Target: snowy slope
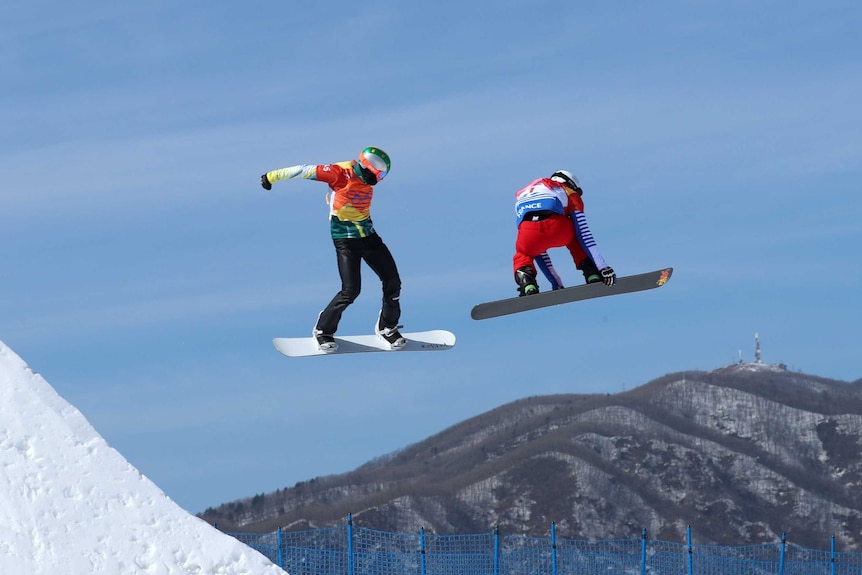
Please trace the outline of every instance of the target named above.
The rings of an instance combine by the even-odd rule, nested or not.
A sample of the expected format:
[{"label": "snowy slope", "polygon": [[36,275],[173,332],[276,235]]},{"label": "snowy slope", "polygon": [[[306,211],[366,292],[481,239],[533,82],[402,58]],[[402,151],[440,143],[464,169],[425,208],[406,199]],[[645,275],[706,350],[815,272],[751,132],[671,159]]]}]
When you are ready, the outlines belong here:
[{"label": "snowy slope", "polygon": [[22,359],[0,341],[0,575],[111,574],[225,574],[285,575],[282,570],[254,551],[183,510],[106,443],[78,410],[62,399],[42,377],[32,372]]}]

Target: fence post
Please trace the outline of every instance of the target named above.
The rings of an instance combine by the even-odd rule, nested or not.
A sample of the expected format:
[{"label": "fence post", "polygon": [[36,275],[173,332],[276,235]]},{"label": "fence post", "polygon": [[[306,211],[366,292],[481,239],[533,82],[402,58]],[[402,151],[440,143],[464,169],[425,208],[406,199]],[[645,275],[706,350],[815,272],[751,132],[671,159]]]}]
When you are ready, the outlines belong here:
[{"label": "fence post", "polygon": [[835,538],[834,534],[831,538],[831,575],[835,575],[836,571],[836,561],[835,542]]},{"label": "fence post", "polygon": [[691,527],[690,524],[687,528],[687,537],[688,559],[688,574],[693,575],[693,557],[692,536]]},{"label": "fence post", "polygon": [[551,538],[552,560],[552,575],[557,575],[557,554],[556,537],[555,522],[552,522],[551,527]]},{"label": "fence post", "polygon": [[784,575],[785,564],[786,542],[786,533],[782,533],[781,540],[780,556],[779,569],[779,575]]},{"label": "fence post", "polygon": [[647,530],[644,528],[642,528],[642,534],[641,557],[641,575],[646,575],[646,556],[647,534]]},{"label": "fence post", "polygon": [[348,575],[354,575],[354,560],[353,535],[353,531],[352,514],[349,512],[347,520],[348,554]]},{"label": "fence post", "polygon": [[499,526],[497,525],[494,530],[494,575],[500,575],[500,563]]},{"label": "fence post", "polygon": [[285,568],[284,559],[282,528],[278,526],[277,533],[277,551],[278,565],[284,570]]},{"label": "fence post", "polygon": [[426,575],[426,556],[425,537],[424,526],[420,530],[420,575]]}]

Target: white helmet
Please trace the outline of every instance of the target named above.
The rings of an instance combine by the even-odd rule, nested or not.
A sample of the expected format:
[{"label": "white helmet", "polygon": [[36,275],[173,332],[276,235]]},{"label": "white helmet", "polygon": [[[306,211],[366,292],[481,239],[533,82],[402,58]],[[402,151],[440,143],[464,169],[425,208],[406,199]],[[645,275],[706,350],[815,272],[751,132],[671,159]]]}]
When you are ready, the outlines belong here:
[{"label": "white helmet", "polygon": [[561,183],[582,195],[582,190],[576,177],[570,172],[566,170],[558,170],[551,175],[550,180]]}]

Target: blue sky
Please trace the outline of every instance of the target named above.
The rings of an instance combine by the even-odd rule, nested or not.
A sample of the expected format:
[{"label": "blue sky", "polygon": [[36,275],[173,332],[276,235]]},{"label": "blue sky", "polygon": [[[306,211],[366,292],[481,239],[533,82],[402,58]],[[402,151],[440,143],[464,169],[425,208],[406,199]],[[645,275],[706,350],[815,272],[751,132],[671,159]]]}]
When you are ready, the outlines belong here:
[{"label": "blue sky", "polygon": [[[712,369],[753,356],[753,333],[760,332],[764,361],[847,382],[860,378],[862,188],[862,9],[857,2],[548,2],[534,1],[399,3],[373,2],[96,2],[87,8],[60,2],[13,3],[0,9],[0,171],[3,175],[0,217],[0,338],[39,372],[142,472],[191,512],[327,474],[344,472],[511,400],[550,393],[616,393],[676,370]],[[257,181],[263,171],[296,164],[349,160],[367,145],[381,146],[392,156],[392,172],[376,190],[373,221],[400,265],[405,330],[450,329],[458,336],[457,348],[445,353],[368,355],[299,360],[280,357],[270,339],[305,335],[338,287],[322,183],[290,180],[264,192]],[[531,180],[562,168],[575,172],[584,187],[587,219],[604,256],[621,276],[673,265],[674,279],[662,289],[477,322],[468,313],[480,301],[512,296],[513,192]],[[380,284],[366,267],[363,294],[344,316],[339,333],[368,333],[377,317]],[[568,285],[580,282],[563,249],[550,252]]]}]

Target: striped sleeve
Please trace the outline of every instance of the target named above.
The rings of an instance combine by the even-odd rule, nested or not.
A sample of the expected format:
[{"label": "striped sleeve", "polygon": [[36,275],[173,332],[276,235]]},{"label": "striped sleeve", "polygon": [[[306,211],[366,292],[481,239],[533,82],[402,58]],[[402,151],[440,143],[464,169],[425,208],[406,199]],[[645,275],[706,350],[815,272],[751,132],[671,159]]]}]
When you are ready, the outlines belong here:
[{"label": "striped sleeve", "polygon": [[535,260],[536,265],[551,284],[553,290],[560,289],[564,287],[564,286],[560,277],[553,266],[551,259],[547,252],[544,252],[536,257]]},{"label": "striped sleeve", "polygon": [[599,251],[593,236],[587,224],[585,215],[583,211],[576,210],[572,212],[571,216],[574,222],[577,237],[582,246],[590,255],[597,268],[601,270],[606,267],[609,267]]}]

